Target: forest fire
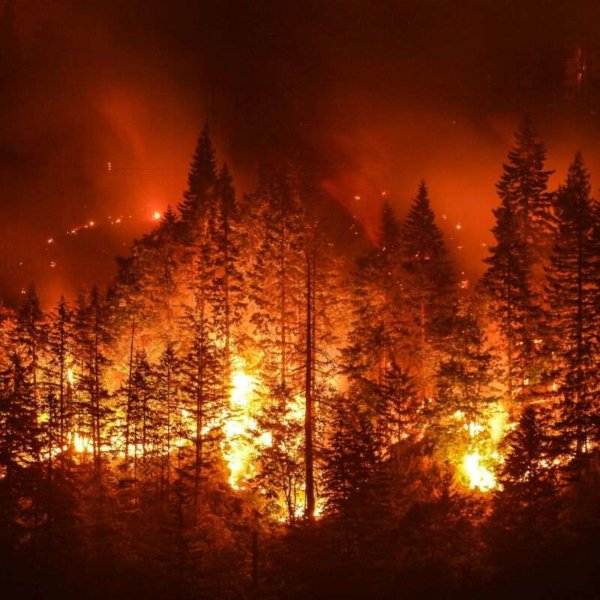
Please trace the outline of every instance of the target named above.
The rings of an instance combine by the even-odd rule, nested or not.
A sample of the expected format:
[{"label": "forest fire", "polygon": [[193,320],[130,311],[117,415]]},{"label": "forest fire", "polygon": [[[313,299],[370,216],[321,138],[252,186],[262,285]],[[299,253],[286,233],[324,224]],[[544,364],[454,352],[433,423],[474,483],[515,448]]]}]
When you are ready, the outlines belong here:
[{"label": "forest fire", "polygon": [[[536,65],[537,30],[573,43],[576,31],[563,38],[547,23],[551,5],[527,15],[526,52],[505,33],[514,12],[493,2],[485,20],[472,19],[473,8],[439,0],[435,10],[418,2],[288,4],[272,0],[253,8],[206,3],[192,15],[186,2],[62,2],[64,15],[78,14],[77,22],[52,25],[53,3],[32,2],[44,27],[8,0],[0,0],[0,105],[0,178],[9,205],[0,279],[0,591],[8,598],[291,600],[350,598],[592,598],[600,587],[600,203],[581,152],[563,169],[573,132],[527,97],[549,145],[555,173],[531,116],[522,116],[511,139],[521,87],[557,101],[565,79],[571,80],[578,125],[592,123],[600,112],[600,53],[582,46],[558,71],[549,64],[567,51],[557,42]],[[452,53],[459,26],[467,25],[471,43]],[[93,46],[113,27],[115,49]],[[419,53],[415,29],[424,35],[427,51]],[[162,37],[156,46],[143,43],[151,35]],[[196,138],[199,116],[207,120]]]}]

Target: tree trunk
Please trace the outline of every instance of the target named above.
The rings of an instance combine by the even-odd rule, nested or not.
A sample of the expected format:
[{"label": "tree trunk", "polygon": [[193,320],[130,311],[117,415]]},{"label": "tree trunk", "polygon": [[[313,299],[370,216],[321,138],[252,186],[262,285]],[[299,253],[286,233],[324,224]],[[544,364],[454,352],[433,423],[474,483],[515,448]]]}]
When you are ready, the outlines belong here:
[{"label": "tree trunk", "polygon": [[314,248],[307,249],[306,258],[306,337],[305,360],[305,420],[304,424],[305,436],[305,483],[306,515],[309,520],[314,519],[315,505],[313,437],[314,429],[313,419],[314,401],[314,389],[314,312],[315,306],[314,283],[315,254],[314,256]]}]

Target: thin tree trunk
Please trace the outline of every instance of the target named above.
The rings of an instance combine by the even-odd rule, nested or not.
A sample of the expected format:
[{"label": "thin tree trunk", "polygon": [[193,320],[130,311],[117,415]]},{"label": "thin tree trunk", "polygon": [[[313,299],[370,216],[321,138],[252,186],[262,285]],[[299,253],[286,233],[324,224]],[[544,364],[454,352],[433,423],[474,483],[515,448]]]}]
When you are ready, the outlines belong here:
[{"label": "thin tree trunk", "polygon": [[305,434],[305,481],[306,515],[309,520],[314,519],[315,505],[313,437],[314,429],[313,418],[314,400],[313,396],[314,388],[314,266],[314,248],[307,249],[306,258],[306,337],[305,360],[305,420],[304,424]]},{"label": "thin tree trunk", "polygon": [[129,456],[130,434],[130,423],[132,407],[132,389],[133,367],[133,358],[135,334],[135,318],[133,318],[131,325],[129,356],[129,365],[128,382],[127,397],[125,433],[125,463],[127,464]]}]

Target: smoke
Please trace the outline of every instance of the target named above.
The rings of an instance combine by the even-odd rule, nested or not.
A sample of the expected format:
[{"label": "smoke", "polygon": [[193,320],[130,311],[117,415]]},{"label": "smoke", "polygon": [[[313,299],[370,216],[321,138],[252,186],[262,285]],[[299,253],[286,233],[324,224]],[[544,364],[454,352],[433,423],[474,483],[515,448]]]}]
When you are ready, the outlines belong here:
[{"label": "smoke", "polygon": [[[153,212],[179,202],[197,133],[207,119],[222,160],[230,163],[240,192],[252,189],[257,160],[262,154],[299,148],[318,164],[326,188],[376,236],[378,214],[384,196],[403,214],[423,177],[430,186],[433,205],[464,268],[477,275],[488,242],[497,180],[516,122],[526,110],[532,113],[549,148],[549,166],[557,168],[557,184],[574,150],[583,149],[593,171],[600,164],[594,117],[582,119],[565,102],[564,60],[581,44],[591,44],[597,37],[594,2],[580,3],[576,10],[564,1],[538,11],[535,2],[459,3],[443,0],[365,3],[359,0],[283,2],[277,0],[202,2],[149,0],[13,0],[1,26],[0,98],[0,253],[0,296],[11,302],[31,279],[37,282],[46,301],[53,301],[61,289],[71,293],[94,280],[104,284],[113,273],[113,255],[126,252],[131,239],[151,227]],[[65,233],[91,221],[96,225],[70,237]]]}]

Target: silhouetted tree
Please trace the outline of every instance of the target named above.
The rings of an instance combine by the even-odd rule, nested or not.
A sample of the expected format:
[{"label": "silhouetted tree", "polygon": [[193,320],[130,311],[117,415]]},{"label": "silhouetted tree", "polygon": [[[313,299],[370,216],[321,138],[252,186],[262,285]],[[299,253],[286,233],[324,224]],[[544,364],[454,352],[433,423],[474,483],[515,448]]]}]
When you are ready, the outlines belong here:
[{"label": "silhouetted tree", "polygon": [[556,356],[553,377],[555,386],[563,397],[562,408],[562,438],[573,455],[580,455],[587,451],[592,425],[594,404],[599,392],[596,355],[598,351],[597,334],[600,323],[597,282],[594,278],[594,267],[598,260],[597,248],[592,241],[594,206],[590,194],[589,175],[583,162],[582,156],[578,153],[569,169],[566,183],[559,190],[556,196],[556,232],[552,256],[548,271],[547,301],[549,306],[549,316]]}]

